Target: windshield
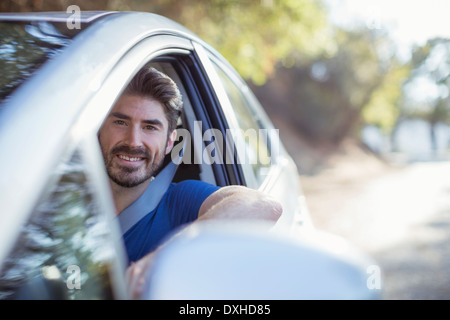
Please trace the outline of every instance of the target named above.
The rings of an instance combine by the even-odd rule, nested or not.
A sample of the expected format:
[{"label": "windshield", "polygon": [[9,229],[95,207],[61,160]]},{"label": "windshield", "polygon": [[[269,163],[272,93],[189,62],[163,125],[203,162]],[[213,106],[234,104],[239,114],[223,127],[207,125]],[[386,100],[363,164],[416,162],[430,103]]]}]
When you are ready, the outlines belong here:
[{"label": "windshield", "polygon": [[27,79],[47,61],[59,53],[61,49],[70,43],[72,35],[61,32],[62,28],[61,23],[35,22],[0,22],[0,104],[7,98]]}]

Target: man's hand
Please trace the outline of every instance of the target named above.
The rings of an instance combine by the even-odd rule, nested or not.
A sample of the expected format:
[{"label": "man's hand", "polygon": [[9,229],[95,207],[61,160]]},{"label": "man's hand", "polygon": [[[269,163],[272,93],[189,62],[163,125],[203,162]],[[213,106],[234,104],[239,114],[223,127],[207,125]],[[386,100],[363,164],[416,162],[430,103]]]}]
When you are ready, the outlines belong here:
[{"label": "man's hand", "polygon": [[126,271],[126,278],[128,285],[128,291],[131,299],[139,299],[142,295],[148,284],[148,279],[149,271],[152,267],[153,259],[155,255],[155,250],[142,258],[136,262],[132,262]]},{"label": "man's hand", "polygon": [[281,204],[262,192],[241,186],[228,186],[222,188],[215,192],[206,199],[199,210],[199,220],[208,219],[253,219],[270,221],[275,222],[280,218],[283,210]]}]

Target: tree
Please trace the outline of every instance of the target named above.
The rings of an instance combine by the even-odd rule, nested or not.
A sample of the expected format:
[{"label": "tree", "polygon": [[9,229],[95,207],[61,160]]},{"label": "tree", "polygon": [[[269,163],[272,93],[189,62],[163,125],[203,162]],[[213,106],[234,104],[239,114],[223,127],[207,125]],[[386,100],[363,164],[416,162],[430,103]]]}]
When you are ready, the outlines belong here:
[{"label": "tree", "polygon": [[385,134],[392,134],[401,113],[400,108],[401,102],[403,97],[402,92],[403,85],[407,80],[410,74],[410,67],[409,63],[401,63],[394,59],[391,66],[385,75],[383,81],[373,93],[367,105],[362,109],[362,118],[365,125],[374,125],[382,130]]},{"label": "tree", "polygon": [[[346,137],[357,133],[360,125],[363,121],[363,113],[367,107],[366,121],[378,122],[377,117],[370,118],[374,112],[378,115],[377,108],[386,108],[391,114],[390,124],[396,119],[395,102],[401,91],[400,80],[405,74],[392,55],[385,56],[381,54],[380,47],[392,45],[386,36],[367,29],[359,31],[350,31],[338,30],[335,37],[338,47],[337,52],[332,55],[322,55],[299,66],[289,69],[282,69],[277,74],[278,80],[272,79],[260,90],[255,88],[260,96],[271,104],[287,110],[287,116],[310,141],[339,143]],[[384,102],[382,107],[379,102]]]},{"label": "tree", "polygon": [[[329,32],[326,12],[319,1],[309,0],[199,0],[195,1],[181,0],[155,0],[139,8],[148,11],[159,13],[180,22],[196,33],[225,56],[244,78],[258,84],[263,84],[274,71],[274,66],[279,62],[291,65],[295,63],[296,59],[314,56],[329,48],[332,42],[327,32]],[[292,51],[302,52],[300,56],[291,56]],[[132,5],[140,1],[128,1]]]},{"label": "tree", "polygon": [[413,51],[411,62],[412,73],[404,88],[404,101],[401,111],[401,115],[406,118],[420,118],[426,121],[430,124],[430,136],[433,149],[437,149],[436,134],[436,127],[438,123],[450,123],[450,39],[435,38],[428,41],[425,45],[415,47]]}]

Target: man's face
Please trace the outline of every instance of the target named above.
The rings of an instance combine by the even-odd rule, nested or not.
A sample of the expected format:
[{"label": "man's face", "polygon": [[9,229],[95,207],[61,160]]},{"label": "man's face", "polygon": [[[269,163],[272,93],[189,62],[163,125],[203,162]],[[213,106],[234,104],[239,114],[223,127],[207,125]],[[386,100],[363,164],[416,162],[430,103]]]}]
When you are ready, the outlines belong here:
[{"label": "man's face", "polygon": [[129,188],[134,187],[148,180],[162,164],[164,158],[172,149],[176,134],[175,130],[168,136],[168,124],[163,107],[158,101],[149,98],[132,95],[122,95],[109,114],[100,130],[99,139],[107,171],[110,179],[120,186]]}]

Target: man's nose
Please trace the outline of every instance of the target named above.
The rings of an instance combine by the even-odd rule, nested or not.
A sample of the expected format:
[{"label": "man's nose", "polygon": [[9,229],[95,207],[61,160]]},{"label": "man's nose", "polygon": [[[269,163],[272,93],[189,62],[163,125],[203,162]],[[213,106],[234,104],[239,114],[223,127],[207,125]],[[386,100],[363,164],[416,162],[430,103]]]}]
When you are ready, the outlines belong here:
[{"label": "man's nose", "polygon": [[142,142],[140,128],[136,127],[130,127],[128,131],[127,129],[126,142],[127,144],[134,147],[141,146],[142,146]]}]

